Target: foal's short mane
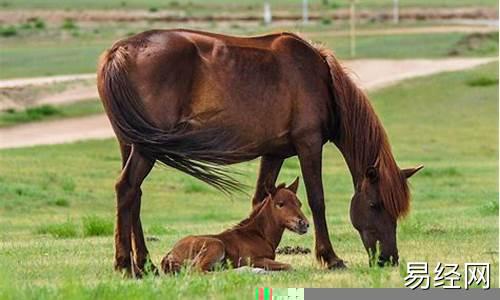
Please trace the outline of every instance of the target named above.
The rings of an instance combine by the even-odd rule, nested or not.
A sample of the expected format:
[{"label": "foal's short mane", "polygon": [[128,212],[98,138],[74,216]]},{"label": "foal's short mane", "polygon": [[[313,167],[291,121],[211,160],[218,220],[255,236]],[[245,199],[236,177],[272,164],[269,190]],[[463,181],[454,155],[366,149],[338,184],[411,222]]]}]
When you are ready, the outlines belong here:
[{"label": "foal's short mane", "polygon": [[378,169],[380,195],[385,209],[395,218],[403,217],[409,212],[410,194],[406,178],[401,172],[394,159],[387,135],[368,98],[365,94],[351,79],[341,64],[336,58],[333,51],[327,49],[321,45],[313,45],[329,66],[332,81],[331,85],[334,98],[334,115],[337,120],[337,131],[332,141],[337,145],[345,157],[354,180],[355,181],[362,177],[369,166],[374,166]]},{"label": "foal's short mane", "polygon": [[[272,196],[271,194],[268,194],[265,199],[255,206],[250,214],[247,218],[243,220],[233,227],[234,228],[240,227],[245,225],[249,223],[252,220],[260,213],[267,202],[268,201],[269,201]],[[274,194],[276,194],[279,189],[285,188],[285,184],[283,183],[277,186]]]}]

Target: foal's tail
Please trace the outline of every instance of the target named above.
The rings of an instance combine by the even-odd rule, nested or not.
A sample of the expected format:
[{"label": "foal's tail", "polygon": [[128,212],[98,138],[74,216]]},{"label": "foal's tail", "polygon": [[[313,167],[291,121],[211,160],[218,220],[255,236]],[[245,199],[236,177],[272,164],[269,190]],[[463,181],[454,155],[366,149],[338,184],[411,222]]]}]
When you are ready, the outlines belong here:
[{"label": "foal's tail", "polygon": [[126,143],[136,145],[143,156],[154,161],[158,160],[167,165],[197,178],[227,193],[237,190],[241,190],[242,186],[239,182],[231,177],[227,169],[221,166],[241,161],[242,156],[241,152],[235,151],[235,141],[229,130],[222,128],[213,128],[194,130],[189,128],[186,124],[177,126],[170,130],[165,130],[157,127],[149,120],[140,98],[128,76],[129,69],[132,59],[127,50],[122,45],[117,44],[101,56],[98,71],[97,83],[100,96],[107,115],[118,138]]}]

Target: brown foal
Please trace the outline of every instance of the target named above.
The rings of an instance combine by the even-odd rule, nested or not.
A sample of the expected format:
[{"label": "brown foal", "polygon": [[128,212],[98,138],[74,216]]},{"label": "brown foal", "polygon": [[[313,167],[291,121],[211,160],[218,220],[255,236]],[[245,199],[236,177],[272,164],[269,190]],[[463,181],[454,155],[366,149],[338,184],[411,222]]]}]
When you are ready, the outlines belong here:
[{"label": "brown foal", "polygon": [[219,234],[211,235],[188,236],[177,242],[171,251],[166,254],[161,263],[162,268],[165,273],[175,273],[190,260],[193,267],[202,272],[212,271],[218,262],[223,265],[228,264],[235,268],[248,265],[269,270],[288,270],[292,267],[288,264],[275,261],[275,251],[281,240],[284,230],[288,229],[299,234],[305,234],[309,226],[308,221],[300,209],[301,204],[296,195],[298,184],[298,178],[288,187],[282,184],[277,187],[273,187],[266,198],[254,208],[250,216],[234,227]]}]

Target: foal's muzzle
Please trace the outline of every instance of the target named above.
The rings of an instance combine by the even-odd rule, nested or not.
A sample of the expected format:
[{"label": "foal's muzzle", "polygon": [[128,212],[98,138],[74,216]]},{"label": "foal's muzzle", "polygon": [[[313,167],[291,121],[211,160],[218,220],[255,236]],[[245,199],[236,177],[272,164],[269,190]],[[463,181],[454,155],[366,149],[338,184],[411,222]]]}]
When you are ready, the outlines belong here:
[{"label": "foal's muzzle", "polygon": [[296,226],[294,231],[301,235],[307,233],[309,226],[309,225],[308,221],[303,219],[299,219],[297,222]]}]

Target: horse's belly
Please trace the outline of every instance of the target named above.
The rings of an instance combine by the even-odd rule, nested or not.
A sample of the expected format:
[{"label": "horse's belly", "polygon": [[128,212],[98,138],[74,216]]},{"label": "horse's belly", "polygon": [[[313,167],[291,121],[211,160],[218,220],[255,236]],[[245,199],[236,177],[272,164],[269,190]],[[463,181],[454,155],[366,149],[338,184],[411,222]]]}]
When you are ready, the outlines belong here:
[{"label": "horse's belly", "polygon": [[290,126],[292,118],[292,98],[283,83],[265,84],[258,84],[250,82],[246,85],[241,82],[241,74],[232,73],[227,80],[217,80],[207,74],[202,81],[198,81],[192,91],[192,98],[189,108],[185,113],[185,118],[190,120],[191,126],[196,128],[217,127],[228,128],[241,144],[240,146],[252,145],[262,154],[268,154],[293,155],[290,137]]}]

